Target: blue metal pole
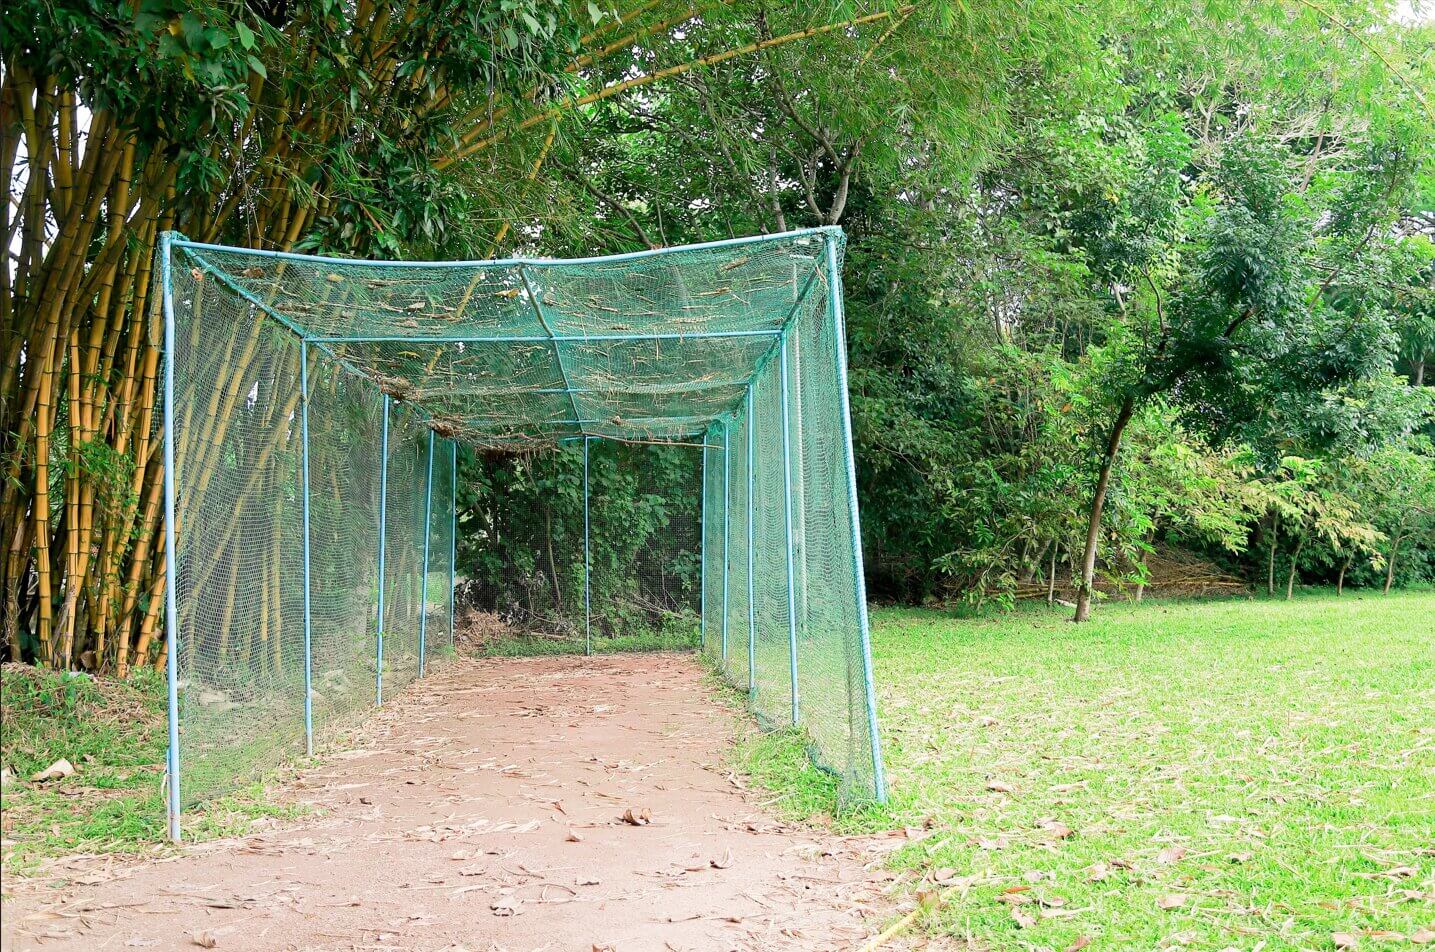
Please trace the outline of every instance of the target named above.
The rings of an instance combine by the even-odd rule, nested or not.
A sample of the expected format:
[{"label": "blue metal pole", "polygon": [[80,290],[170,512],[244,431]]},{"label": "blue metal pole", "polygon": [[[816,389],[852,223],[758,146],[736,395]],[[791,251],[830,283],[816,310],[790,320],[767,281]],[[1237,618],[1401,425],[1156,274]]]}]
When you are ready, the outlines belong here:
[{"label": "blue metal pole", "polygon": [[748,619],[748,646],[749,702],[755,704],[757,694],[755,642],[756,638],[754,586],[754,528],[753,521],[754,511],[755,455],[754,451],[756,419],[754,413],[754,382],[747,394],[747,550],[746,556]]},{"label": "blue metal pole", "polygon": [[432,498],[433,462],[435,435],[431,428],[428,437],[428,451],[425,504],[424,545],[422,564],[422,576],[418,649],[418,676],[423,678],[425,671],[426,643],[426,626],[428,614],[428,606],[427,597],[429,584],[430,544],[432,517]]},{"label": "blue metal pole", "polygon": [[792,724],[797,725],[799,718],[799,698],[797,656],[798,647],[797,636],[795,573],[793,543],[793,518],[789,402],[787,342],[785,336],[780,345],[780,406],[782,417],[782,459],[784,482],[784,505],[788,619],[790,656],[791,712]]},{"label": "blue metal pole", "polygon": [[874,680],[872,668],[869,621],[867,608],[860,522],[858,506],[848,384],[848,374],[841,272],[837,262],[836,239],[830,237],[826,242],[826,260],[829,279],[829,306],[835,334],[842,435],[848,473],[848,490],[853,540],[853,569],[861,660],[865,689],[875,791],[878,802],[886,803],[887,795],[878,725]]},{"label": "blue metal pole", "polygon": [[704,431],[700,475],[701,484],[700,507],[700,651],[706,652],[706,591],[708,576],[707,567],[707,520],[708,516],[707,495],[707,462],[708,450],[706,445],[710,428]]},{"label": "blue metal pole", "polygon": [[583,508],[584,530],[584,597],[585,619],[585,654],[592,655],[591,618],[591,560],[590,537],[590,504],[589,473],[590,437],[585,436],[583,440]]},{"label": "blue metal pole", "polygon": [[457,442],[450,439],[451,451],[451,497],[450,501],[451,521],[450,546],[449,624],[450,632],[450,648],[455,647],[455,596],[456,574],[456,492],[458,475],[457,464]]},{"label": "blue metal pole", "polygon": [[379,510],[378,597],[378,612],[376,650],[376,705],[382,705],[382,688],[385,606],[386,568],[386,506],[388,467],[389,423],[391,398],[385,393],[383,399],[384,413],[381,446],[381,470]]},{"label": "blue metal pole", "polygon": [[303,600],[304,620],[303,648],[304,674],[304,711],[306,756],[313,756],[312,663],[312,611],[311,602],[312,582],[310,526],[311,522],[310,455],[309,411],[310,395],[308,367],[308,342],[301,340],[301,392],[302,470],[303,484],[302,491],[304,596]]},{"label": "blue metal pole", "polygon": [[721,632],[721,657],[725,665],[728,653],[729,599],[729,545],[730,523],[730,423],[725,420],[723,424],[723,481],[723,540],[722,544],[723,562],[722,585],[722,606],[723,614]]},{"label": "blue metal pole", "polygon": [[161,234],[161,275],[164,328],[164,435],[163,458],[164,527],[166,572],[166,625],[167,629],[166,666],[168,694],[168,747],[166,760],[168,785],[167,817],[169,838],[177,843],[181,840],[178,685],[179,628],[176,596],[178,553],[176,548],[175,463],[175,415],[174,411],[176,343],[172,274],[172,231]]}]

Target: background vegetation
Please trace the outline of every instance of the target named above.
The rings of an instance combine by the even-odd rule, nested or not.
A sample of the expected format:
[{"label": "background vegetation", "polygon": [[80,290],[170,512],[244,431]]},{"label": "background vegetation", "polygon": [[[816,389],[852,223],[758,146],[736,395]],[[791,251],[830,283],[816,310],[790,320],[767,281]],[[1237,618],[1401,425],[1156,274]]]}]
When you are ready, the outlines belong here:
[{"label": "background vegetation", "polygon": [[[1429,354],[1434,346],[1431,145],[1435,34],[1420,9],[1374,0],[1226,0],[1171,6],[1112,0],[967,3],[517,0],[218,2],[214,0],[21,0],[0,25],[0,162],[12,194],[1,219],[10,256],[0,276],[1,631],[11,658],[118,672],[162,658],[163,565],[151,275],[156,234],[172,227],[195,239],[343,254],[455,258],[514,252],[590,254],[827,223],[847,228],[853,399],[871,591],[891,599],[1006,600],[1055,580],[1085,617],[1096,589],[1139,590],[1155,555],[1192,551],[1272,590],[1316,580],[1387,587],[1430,577],[1432,556]],[[549,458],[501,464],[542,474]]]}]

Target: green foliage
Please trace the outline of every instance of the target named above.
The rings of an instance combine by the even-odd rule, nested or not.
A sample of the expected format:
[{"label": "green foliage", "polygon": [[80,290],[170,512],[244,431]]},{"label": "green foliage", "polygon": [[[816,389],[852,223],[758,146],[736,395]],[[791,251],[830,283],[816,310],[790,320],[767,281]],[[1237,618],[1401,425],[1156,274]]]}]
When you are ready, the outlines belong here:
[{"label": "green foliage", "polygon": [[[1195,546],[1256,578],[1262,560],[1245,554],[1271,516],[1249,493],[1292,455],[1346,469],[1434,423],[1421,386],[1432,347],[1431,147],[1432,27],[1395,18],[1386,1],[1217,3],[1175,8],[1136,3],[809,3],[637,4],[631,10],[585,0],[444,0],[411,10],[310,0],[278,6],[155,0],[118,10],[87,0],[23,0],[0,27],[6,64],[77,90],[89,110],[111,110],[143,159],[176,171],[173,225],[199,238],[398,257],[476,258],[510,250],[585,255],[831,222],[845,226],[854,423],[871,590],[880,597],[1002,599],[1072,561],[1114,419],[1134,405],[1099,540],[1108,575],[1135,582],[1153,544]],[[503,564],[524,576],[525,602],[501,610],[567,619],[579,590],[574,453],[474,466],[460,544],[473,598],[496,611]],[[620,572],[696,505],[689,473],[649,455],[650,485],[626,482],[602,449],[594,459],[609,522],[634,528],[594,540],[595,583],[624,608],[620,628],[652,626],[651,592]],[[127,462],[94,450],[82,458],[121,503]],[[628,93],[569,104],[663,67],[684,70]],[[1401,578],[1420,577],[1435,541],[1412,533]],[[1345,551],[1311,537],[1305,557],[1335,566]],[[839,18],[880,17],[860,27],[825,30]],[[697,566],[679,564],[676,573],[688,591]],[[491,146],[449,161],[477,137]],[[134,176],[167,195],[162,176]]]},{"label": "green foliage", "polygon": [[[514,635],[487,649],[500,654],[582,650],[584,642],[583,464],[581,442],[557,450],[527,455],[488,454],[460,457],[458,572],[465,580],[462,595],[465,603],[510,625]],[[594,650],[687,647],[694,643],[700,567],[697,521],[700,510],[699,455],[693,448],[627,444],[599,440],[590,447],[590,596],[597,609],[592,615]],[[550,636],[547,644],[531,635]]]}]

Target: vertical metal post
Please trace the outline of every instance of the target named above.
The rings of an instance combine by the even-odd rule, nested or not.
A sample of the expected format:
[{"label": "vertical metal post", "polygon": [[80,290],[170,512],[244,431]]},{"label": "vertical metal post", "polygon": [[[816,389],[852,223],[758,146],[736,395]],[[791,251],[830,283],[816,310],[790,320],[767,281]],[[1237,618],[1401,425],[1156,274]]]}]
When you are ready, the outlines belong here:
[{"label": "vertical metal post", "polygon": [[451,453],[451,486],[450,509],[451,517],[450,550],[449,619],[450,649],[455,646],[455,597],[456,575],[456,495],[458,475],[457,462],[457,442],[450,439]]},{"label": "vertical metal post", "polygon": [[175,464],[175,414],[174,410],[176,342],[172,280],[172,250],[173,232],[161,234],[161,274],[164,329],[164,435],[163,458],[164,527],[166,574],[166,625],[167,629],[166,666],[168,694],[168,747],[166,761],[168,786],[167,813],[169,839],[177,843],[181,839],[180,808],[178,680],[179,628],[176,596],[178,557],[176,545]]},{"label": "vertical metal post", "polygon": [[700,472],[701,493],[700,498],[700,651],[705,652],[707,648],[706,637],[706,602],[708,573],[707,568],[707,520],[708,516],[707,495],[707,461],[708,453],[707,442],[711,428],[704,431]]},{"label": "vertical metal post", "polygon": [[385,607],[386,565],[386,507],[389,446],[389,422],[391,398],[386,392],[383,396],[384,413],[381,444],[381,475],[379,496],[378,608],[376,650],[376,705],[382,705],[382,689]]},{"label": "vertical metal post", "polygon": [[431,428],[428,435],[428,451],[425,504],[425,520],[423,538],[422,580],[421,589],[418,649],[418,676],[423,677],[425,673],[426,639],[426,626],[428,614],[428,604],[427,597],[429,585],[430,547],[432,516],[432,498],[433,462],[435,435]]},{"label": "vertical metal post", "polygon": [[725,665],[728,653],[729,597],[729,579],[730,485],[730,422],[724,419],[723,454],[723,535],[722,548],[723,562],[722,585],[722,604],[723,616],[722,620],[720,653]]},{"label": "vertical metal post", "polygon": [[302,477],[303,555],[304,593],[303,600],[304,622],[303,635],[304,699],[303,703],[305,728],[306,756],[313,756],[312,663],[312,608],[311,604],[312,582],[310,526],[311,522],[310,454],[309,412],[310,394],[308,367],[308,341],[302,339],[300,348],[301,362],[301,392]]},{"label": "vertical metal post", "polygon": [[591,616],[591,571],[589,461],[591,438],[585,435],[583,439],[583,512],[584,534],[584,599],[585,621],[585,654],[592,655]]},{"label": "vertical metal post", "polygon": [[782,417],[782,460],[784,483],[784,504],[787,592],[787,607],[789,635],[791,695],[791,719],[795,726],[799,721],[798,654],[794,553],[793,548],[793,514],[791,464],[791,436],[790,432],[787,339],[785,334],[780,343],[780,406]]},{"label": "vertical metal post", "polygon": [[858,506],[848,384],[848,374],[841,272],[838,264],[835,240],[830,235],[826,240],[826,261],[829,280],[829,307],[834,329],[842,432],[841,439],[845,450],[848,475],[848,491],[853,539],[852,557],[862,672],[864,680],[875,792],[878,802],[886,803],[887,795],[877,718],[875,688],[872,668],[869,621],[867,608],[860,522]]},{"label": "vertical metal post", "polygon": [[748,617],[748,669],[750,703],[755,703],[757,692],[757,684],[755,676],[755,643],[756,639],[754,585],[754,513],[755,455],[754,451],[756,419],[753,394],[756,384],[755,380],[747,392],[747,438],[746,442],[747,464],[747,497],[746,501],[747,519],[746,523],[747,535],[746,570]]}]

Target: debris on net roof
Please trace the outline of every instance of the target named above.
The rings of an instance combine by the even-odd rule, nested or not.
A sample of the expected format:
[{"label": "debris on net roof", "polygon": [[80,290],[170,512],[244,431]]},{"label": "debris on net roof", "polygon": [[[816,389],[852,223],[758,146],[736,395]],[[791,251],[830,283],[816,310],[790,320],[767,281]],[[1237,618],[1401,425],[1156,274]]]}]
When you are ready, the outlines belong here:
[{"label": "debris on net roof", "polygon": [[787,328],[820,302],[826,242],[843,242],[841,229],[824,228],[609,257],[571,260],[518,259],[452,263],[380,262],[313,257],[221,247],[177,240],[174,245],[199,281],[209,275],[392,396],[422,409],[437,434],[494,449],[533,448],[583,436],[672,443],[700,436],[714,420],[733,413]]}]

